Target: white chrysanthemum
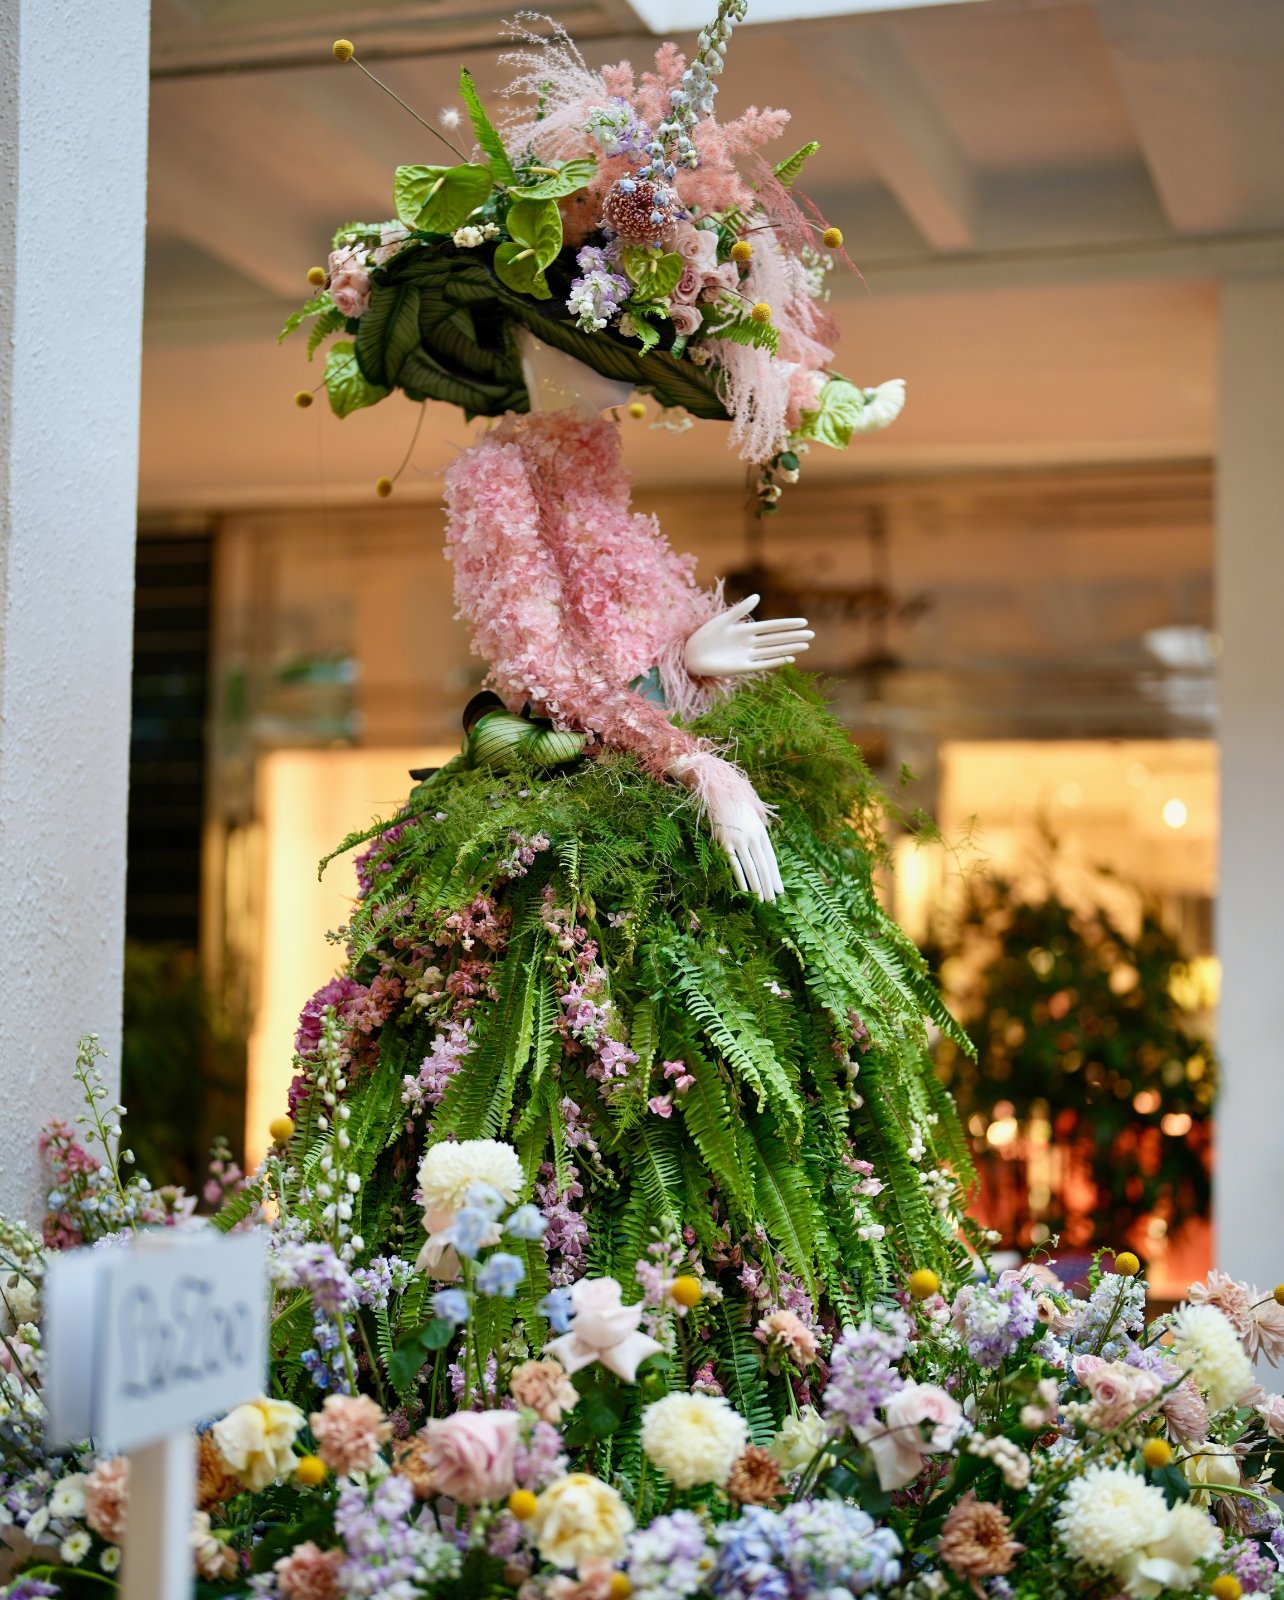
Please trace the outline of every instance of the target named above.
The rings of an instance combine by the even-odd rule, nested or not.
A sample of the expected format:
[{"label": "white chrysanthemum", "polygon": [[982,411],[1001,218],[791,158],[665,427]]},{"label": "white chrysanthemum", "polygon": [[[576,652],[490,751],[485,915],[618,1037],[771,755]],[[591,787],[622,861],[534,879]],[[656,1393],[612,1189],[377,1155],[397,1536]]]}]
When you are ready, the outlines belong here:
[{"label": "white chrysanthemum", "polygon": [[1210,1412],[1214,1415],[1234,1405],[1253,1383],[1253,1370],[1240,1339],[1228,1318],[1212,1304],[1185,1305],[1176,1314],[1173,1321],[1172,1356],[1189,1374],[1207,1398]]},{"label": "white chrysanthemum", "polygon": [[1124,1557],[1160,1538],[1168,1516],[1164,1494],[1133,1471],[1097,1464],[1070,1482],[1063,1496],[1057,1520],[1058,1535],[1070,1555],[1097,1569],[1114,1569]]},{"label": "white chrysanthemum", "polygon": [[648,1457],[680,1490],[706,1484],[723,1485],[748,1442],[748,1427],[724,1396],[681,1392],[668,1395],[643,1409],[640,1441]]},{"label": "white chrysanthemum", "polygon": [[518,1155],[512,1146],[501,1141],[482,1139],[455,1143],[444,1141],[431,1147],[424,1156],[419,1168],[418,1179],[425,1210],[456,1212],[462,1207],[470,1189],[477,1184],[488,1185],[499,1192],[509,1204],[515,1202],[522,1185],[522,1172]]}]

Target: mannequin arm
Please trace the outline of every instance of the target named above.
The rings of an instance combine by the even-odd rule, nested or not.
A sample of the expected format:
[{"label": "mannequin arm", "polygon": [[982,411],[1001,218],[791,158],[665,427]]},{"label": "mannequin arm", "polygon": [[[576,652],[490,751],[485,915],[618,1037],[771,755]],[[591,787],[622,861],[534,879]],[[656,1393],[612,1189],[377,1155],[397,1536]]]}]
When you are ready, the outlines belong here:
[{"label": "mannequin arm", "polygon": [[693,677],[729,677],[746,675],[793,662],[797,655],[806,651],[814,635],[803,617],[750,622],[745,619],[759,602],[761,596],[754,594],[703,623],[685,642],[685,662],[687,670]]}]

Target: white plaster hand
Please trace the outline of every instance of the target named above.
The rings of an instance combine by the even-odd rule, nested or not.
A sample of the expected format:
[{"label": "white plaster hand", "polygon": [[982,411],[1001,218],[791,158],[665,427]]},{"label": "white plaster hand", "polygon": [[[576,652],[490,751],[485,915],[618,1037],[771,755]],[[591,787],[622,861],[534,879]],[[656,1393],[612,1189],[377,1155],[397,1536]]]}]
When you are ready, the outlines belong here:
[{"label": "white plaster hand", "polygon": [[772,902],[784,891],[781,876],[766,824],[751,806],[733,800],[710,803],[708,820],[714,838],[727,853],[737,887],[763,901]]},{"label": "white plaster hand", "polygon": [[688,638],[685,648],[685,668],[693,677],[730,677],[750,674],[793,662],[797,655],[807,650],[814,633],[808,629],[805,618],[790,618],[765,621],[743,621],[759,602],[761,596],[753,594],[727,610],[709,619]]}]

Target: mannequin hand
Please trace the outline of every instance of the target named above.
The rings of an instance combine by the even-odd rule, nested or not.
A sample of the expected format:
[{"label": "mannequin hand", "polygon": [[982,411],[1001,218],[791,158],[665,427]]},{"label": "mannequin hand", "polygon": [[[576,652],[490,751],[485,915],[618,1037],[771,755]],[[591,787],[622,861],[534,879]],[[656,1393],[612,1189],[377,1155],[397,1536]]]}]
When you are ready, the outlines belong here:
[{"label": "mannequin hand", "polygon": [[744,675],[792,662],[797,655],[807,650],[814,635],[807,627],[806,618],[791,618],[768,621],[742,621],[759,602],[761,596],[754,594],[706,622],[688,638],[685,648],[685,666],[693,677],[723,677]]},{"label": "mannequin hand", "polygon": [[723,814],[709,816],[711,830],[715,839],[728,855],[736,884],[741,890],[752,894],[761,901],[772,902],[783,892],[783,884],[766,825],[753,810],[737,802],[720,809]]}]

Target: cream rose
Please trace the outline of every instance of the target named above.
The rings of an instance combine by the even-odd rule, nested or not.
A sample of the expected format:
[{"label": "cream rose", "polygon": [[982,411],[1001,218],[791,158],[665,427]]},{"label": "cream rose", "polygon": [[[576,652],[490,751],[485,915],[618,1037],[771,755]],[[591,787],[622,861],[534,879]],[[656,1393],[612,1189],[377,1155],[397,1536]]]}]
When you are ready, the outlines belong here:
[{"label": "cream rose", "polygon": [[1198,1587],[1200,1575],[1198,1564],[1214,1556],[1222,1545],[1222,1534],[1206,1512],[1190,1504],[1179,1503],[1170,1509],[1158,1533],[1143,1548],[1124,1557],[1115,1571],[1128,1594],[1149,1600],[1167,1590],[1186,1592]]},{"label": "cream rose", "polygon": [[569,1570],[595,1561],[616,1562],[626,1553],[626,1538],[634,1526],[632,1514],[616,1490],[598,1478],[585,1473],[572,1473],[550,1485],[538,1498],[536,1511],[529,1524],[542,1557],[556,1566]]},{"label": "cream rose", "polygon": [[212,1434],[219,1452],[249,1490],[257,1491],[290,1473],[294,1466],[293,1444],[304,1422],[304,1412],[289,1402],[262,1397],[236,1408],[213,1426]]},{"label": "cream rose", "polygon": [[1181,1458],[1177,1463],[1192,1489],[1192,1503],[1197,1505],[1206,1504],[1213,1498],[1211,1490],[1217,1488],[1234,1489],[1241,1486],[1242,1476],[1237,1458],[1228,1448],[1212,1443],[1203,1443],[1199,1449]]}]

